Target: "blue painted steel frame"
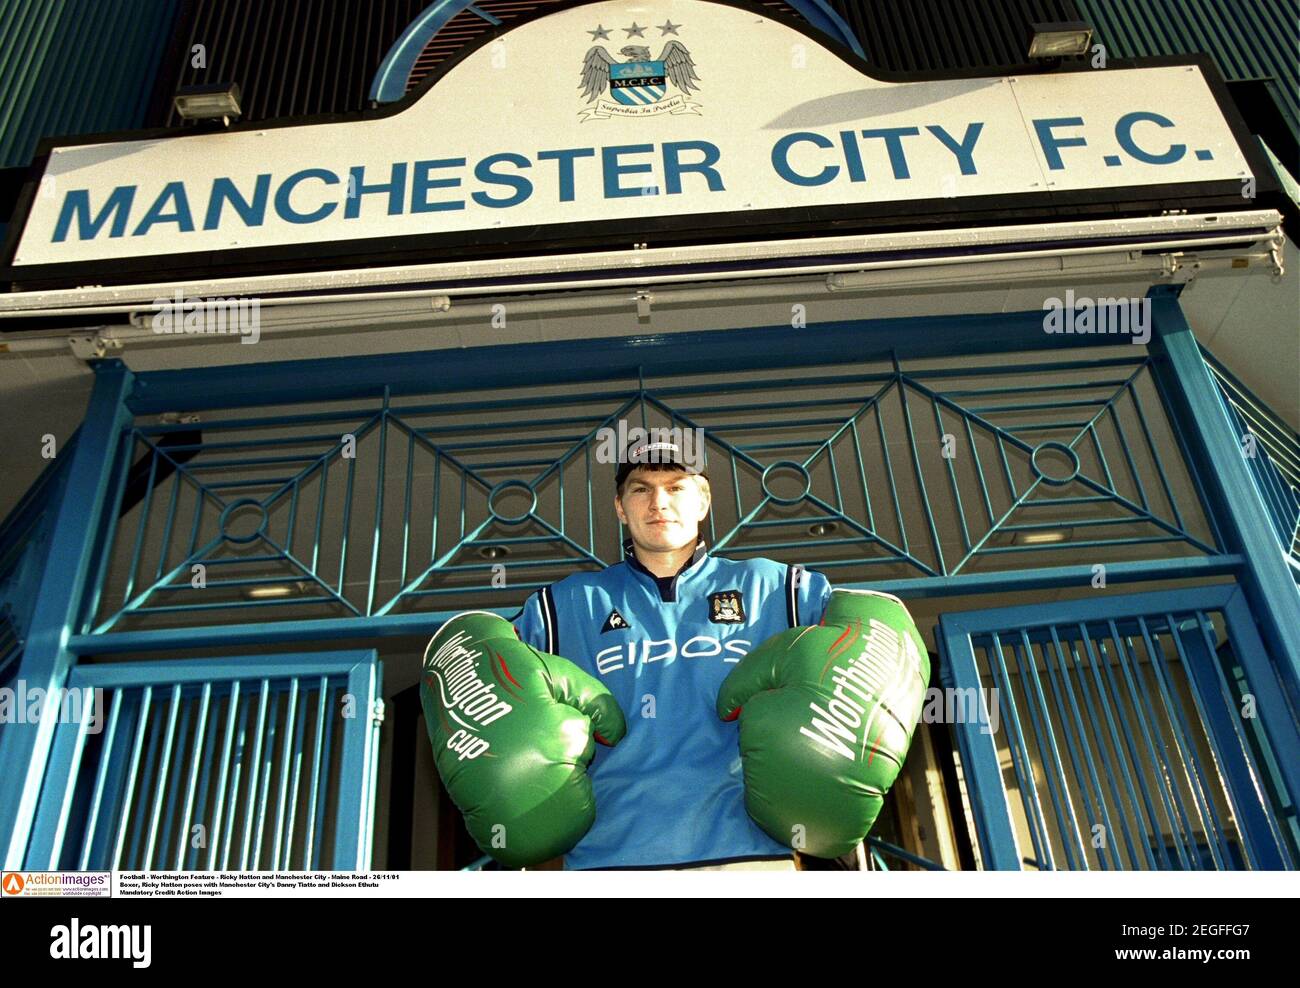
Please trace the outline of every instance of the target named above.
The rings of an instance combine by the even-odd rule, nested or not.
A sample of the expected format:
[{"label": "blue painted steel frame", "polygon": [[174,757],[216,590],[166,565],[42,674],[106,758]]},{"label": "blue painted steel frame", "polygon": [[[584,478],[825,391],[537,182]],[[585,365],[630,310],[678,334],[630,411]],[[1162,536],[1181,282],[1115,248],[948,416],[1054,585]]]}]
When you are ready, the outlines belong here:
[{"label": "blue painted steel frame", "polygon": [[[971,636],[976,634],[1071,623],[1110,622],[1143,616],[1222,610],[1236,657],[1245,671],[1256,699],[1259,720],[1274,750],[1282,782],[1293,805],[1300,805],[1300,733],[1274,668],[1255,629],[1255,621],[1239,586],[1225,584],[1124,596],[944,614],[940,618],[939,636],[944,655],[944,686],[965,690],[975,689],[983,706],[985,699]],[[1255,867],[1277,869],[1285,865],[1272,846],[1272,822],[1259,810],[1256,779],[1242,752],[1239,733],[1230,721],[1236,707],[1204,645],[1174,634],[1201,715]],[[979,724],[957,725],[956,734],[985,868],[1019,871],[1022,861],[992,734],[983,734]]]},{"label": "blue painted steel frame", "polygon": [[[345,678],[347,692],[356,699],[355,715],[344,730],[335,825],[333,861],[334,870],[369,868],[378,735],[374,721],[374,705],[382,694],[382,672],[374,650],[310,653],[81,666],[68,679],[69,688],[117,690],[160,685],[178,689],[185,685],[220,683],[235,680],[279,679],[293,677]],[[47,786],[39,801],[23,867],[40,870],[57,870],[77,782],[76,770],[90,724],[91,708],[84,705],[80,722],[57,724],[48,764],[52,778],[62,773],[62,789],[52,790]]]},{"label": "blue painted steel frame", "polygon": [[[128,452],[118,441],[133,414],[321,401],[535,384],[540,377],[558,383],[580,383],[618,375],[698,373],[701,367],[792,368],[893,355],[908,358],[1054,349],[1063,341],[1043,332],[1041,311],[952,317],[846,321],[821,326],[791,350],[788,326],[712,332],[440,351],[131,374],[118,362],[102,362],[72,465],[68,489],[79,493],[60,504],[31,634],[20,672],[30,685],[62,686],[77,654],[147,648],[185,648],[220,642],[248,644],[433,632],[446,615],[438,613],[126,633],[89,636],[81,619],[99,586],[89,569],[96,565],[111,479]],[[1223,557],[1116,565],[1108,578],[1136,580],[1238,572],[1293,709],[1300,707],[1300,601],[1270,533],[1268,519],[1175,296],[1154,298],[1153,370],[1185,449],[1205,491],[1210,510],[1227,537]],[[0,764],[9,783],[0,792],[0,843],[6,867],[21,861],[53,733],[47,725],[11,725],[0,737]],[[1045,587],[1086,578],[1086,567],[1061,567],[1024,573],[902,581],[892,588],[908,596]],[[1075,336],[1070,346],[1111,345],[1109,338]]]},{"label": "blue painted steel frame", "polygon": [[[370,90],[370,100],[381,103],[393,103],[406,95],[406,85],[418,56],[443,27],[464,10],[471,9],[490,24],[498,27],[502,22],[490,14],[475,7],[474,0],[435,0],[416,17],[389,50],[374,77]],[[848,47],[860,57],[865,58],[861,44],[844,21],[825,0],[787,0],[790,6],[803,16],[808,23],[835,41]]]},{"label": "blue painted steel frame", "polygon": [[96,379],[68,475],[67,496],[60,501],[30,629],[18,673],[29,691],[38,687],[46,692],[46,703],[37,723],[9,723],[0,738],[0,771],[6,782],[0,789],[0,854],[5,868],[21,867],[54,733],[54,718],[49,716],[51,691],[61,689],[76,659],[67,646],[68,637],[78,631],[92,563],[95,538],[102,518],[119,437],[131,418],[125,400],[132,383],[132,375],[119,361],[98,364]]},{"label": "blue painted steel frame", "polygon": [[1176,292],[1162,287],[1152,291],[1153,338],[1151,347],[1154,374],[1177,420],[1193,464],[1206,483],[1214,512],[1231,545],[1225,547],[1242,555],[1241,582],[1290,699],[1294,719],[1300,711],[1300,595],[1275,538],[1272,520],[1244,458],[1240,437],[1234,434],[1219,397],[1218,386],[1204,360],[1192,329],[1181,310]]}]

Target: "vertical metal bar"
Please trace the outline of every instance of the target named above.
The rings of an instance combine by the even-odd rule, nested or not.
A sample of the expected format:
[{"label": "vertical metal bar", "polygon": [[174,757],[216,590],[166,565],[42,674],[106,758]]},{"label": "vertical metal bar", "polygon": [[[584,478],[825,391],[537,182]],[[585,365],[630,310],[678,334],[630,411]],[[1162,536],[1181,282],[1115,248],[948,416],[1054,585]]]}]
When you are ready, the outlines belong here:
[{"label": "vertical metal bar", "polygon": [[[303,715],[297,719],[292,760],[292,787],[289,799],[288,814],[283,842],[283,858],[277,865],[282,871],[291,868],[293,840],[299,799],[303,757],[303,743],[308,716],[305,710]],[[298,682],[295,677],[295,689]]]},{"label": "vertical metal bar", "polygon": [[938,570],[945,574],[947,570],[924,479],[908,404],[905,385],[900,375],[898,387],[901,405],[903,410],[906,432],[920,494],[921,503],[924,510],[938,565]]},{"label": "vertical metal bar", "polygon": [[[64,497],[49,509],[56,512],[47,544],[47,557],[59,564],[44,566],[39,582],[22,657],[15,676],[26,683],[29,691],[41,689],[47,710],[76,662],[66,645],[69,634],[80,632],[97,534],[101,529],[121,433],[131,420],[125,401],[133,382],[130,372],[118,361],[104,361],[95,368],[95,382],[65,482]],[[0,733],[0,765],[6,766],[6,783],[0,787],[0,868],[21,870],[58,718],[43,716],[33,722],[7,724]]]},{"label": "vertical metal bar", "polygon": [[385,387],[381,414],[378,428],[379,434],[379,444],[375,515],[369,585],[367,596],[366,615],[372,615],[377,580],[383,512],[384,491],[384,481],[386,473],[386,454],[388,422],[389,389]]},{"label": "vertical metal bar", "polygon": [[[1211,822],[1199,773],[1199,764],[1195,762],[1190,740],[1184,734],[1180,708],[1176,698],[1171,693],[1171,687],[1164,669],[1164,653],[1158,632],[1152,631],[1145,617],[1138,617],[1138,625],[1151,658],[1152,669],[1164,707],[1171,734],[1182,764],[1185,778],[1206,840],[1206,844],[1217,869],[1223,870],[1223,863],[1217,844],[1211,833]],[[1199,857],[1194,857],[1194,863],[1199,866]],[[1173,629],[1172,624],[1169,629],[1172,635]]]},{"label": "vertical metal bar", "polygon": [[272,858],[272,869],[277,869],[280,863],[282,839],[282,827],[285,816],[286,802],[290,771],[291,746],[294,734],[299,683],[298,677],[291,679],[287,702],[283,743],[280,761],[280,776],[275,823],[275,835]]},{"label": "vertical metal bar", "polygon": [[[330,777],[329,772],[331,760],[334,726],[335,697],[338,692],[337,688],[330,686],[328,692],[330,717],[321,723],[323,734],[323,749],[319,752],[320,760],[317,766],[318,773],[313,781],[313,802],[314,834],[317,838],[309,848],[311,852],[311,870],[318,870],[320,866],[320,857],[325,826],[325,815],[328,802]],[[337,867],[337,862],[330,866]]]},{"label": "vertical metal bar", "polygon": [[1115,484],[1098,435],[1094,423],[1090,422],[1087,429],[1092,441],[1093,446],[1097,454],[1099,461],[1102,466],[1106,480],[1106,485],[1108,489],[1115,490]]},{"label": "vertical metal bar", "polygon": [[[1139,831],[1144,837],[1141,845],[1147,867],[1154,871],[1158,866],[1146,837],[1148,830],[1140,815],[1144,804],[1152,827],[1158,826],[1146,789],[1142,787],[1142,800],[1140,804],[1130,766],[1137,766],[1137,758],[1132,741],[1131,732],[1126,723],[1122,735],[1129,757],[1125,758],[1121,743],[1121,734],[1112,704],[1113,688],[1108,689],[1101,676],[1097,652],[1100,651],[1100,663],[1109,664],[1104,638],[1096,639],[1097,651],[1094,651],[1094,642],[1091,637],[1084,639],[1084,653],[1093,676],[1094,690],[1100,701],[1114,753],[1114,765],[1107,758],[1108,772],[1113,782],[1116,766],[1122,776],[1129,803],[1133,809]],[[1139,863],[1130,839],[1130,855],[1135,866]],[[1075,665],[1079,667],[1079,656],[1074,652]],[[1161,844],[1161,851],[1167,864],[1168,859]],[[1120,797],[1116,794],[1116,803],[1122,807]],[[1084,679],[1080,671],[1081,684]]]},{"label": "vertical metal bar", "polygon": [[974,463],[981,494],[990,526],[996,525],[996,521],[991,504],[987,482],[978,453],[977,445],[974,438],[970,417],[962,415]]},{"label": "vertical metal bar", "polygon": [[166,568],[166,562],[169,556],[172,532],[178,505],[182,473],[179,469],[173,471],[169,505],[163,531],[159,553],[158,564],[153,578],[155,582],[161,579]]},{"label": "vertical metal bar", "polygon": [[249,870],[248,863],[255,811],[255,801],[257,794],[257,786],[261,764],[261,753],[265,734],[269,703],[270,683],[268,678],[262,678],[260,687],[257,723],[254,735],[253,749],[249,762],[248,786],[245,799],[246,803],[240,858],[240,871]]},{"label": "vertical metal bar", "polygon": [[329,457],[325,456],[321,461],[320,490],[318,497],[317,514],[313,540],[311,571],[312,575],[318,575],[318,568],[324,507],[326,496],[329,462]]},{"label": "vertical metal bar", "polygon": [[111,870],[121,870],[121,860],[130,813],[130,809],[138,773],[139,763],[145,735],[147,731],[152,697],[152,687],[146,685],[142,692],[130,762],[127,775],[127,783],[117,823]]},{"label": "vertical metal bar", "polygon": [[399,586],[406,586],[408,568],[410,539],[410,524],[412,501],[414,447],[415,443],[415,433],[408,430],[408,442],[406,460],[406,472],[404,493],[402,559],[399,580]]},{"label": "vertical metal bar", "polygon": [[[168,785],[167,806],[165,813],[165,822],[162,828],[162,840],[158,855],[161,867],[166,868],[176,820],[175,813],[181,787],[179,776],[183,762],[181,757],[172,758],[170,753],[173,746],[169,745],[169,757],[172,761],[172,777]],[[186,701],[183,696],[179,700],[181,707],[181,718],[177,737],[182,745],[187,734],[193,711],[192,704]]]},{"label": "vertical metal bar", "polygon": [[1280,870],[1291,865],[1282,836],[1259,783],[1262,774],[1244,737],[1235,702],[1216,650],[1216,637],[1211,621],[1204,611],[1198,610],[1193,614],[1197,627],[1184,641],[1180,632],[1175,637],[1198,711],[1207,729],[1207,736],[1228,795],[1233,818],[1242,841],[1244,860],[1253,869]]},{"label": "vertical metal bar", "polygon": [[[964,548],[968,553],[972,547],[968,528],[965,517],[958,483],[952,457],[944,457],[941,452],[941,457],[945,462],[955,505],[955,512],[960,525]],[[939,403],[932,395],[930,401],[935,415],[941,446],[946,434]],[[968,421],[963,415],[963,419],[969,427]]]},{"label": "vertical metal bar", "polygon": [[[1052,635],[1064,681],[1069,688],[1071,665],[1078,680],[1079,690],[1088,719],[1088,731],[1081,736],[1086,751],[1090,751],[1087,739],[1091,738],[1100,755],[1102,765],[1100,776],[1105,778],[1122,828],[1130,862],[1135,865],[1139,862],[1123,799],[1117,787],[1117,768],[1107,748],[1097,712],[1097,707],[1088,690],[1078,650],[1073,640],[1069,641],[1069,661],[1067,661],[1054,625]],[[1081,622],[1079,626],[1084,652],[1091,654],[1091,640],[1086,625]],[[1105,794],[1102,790],[1099,796],[1108,829],[1107,842],[1111,832],[1110,813],[1105,800]],[[1116,867],[1122,869],[1125,864],[1116,852],[1115,857]],[[1105,704],[1104,694],[1099,694],[1099,699]],[[1116,744],[1115,751],[1117,758],[1119,749]],[[1073,689],[1071,695],[1073,704]]]},{"label": "vertical metal bar", "polygon": [[[72,685],[67,695],[78,698],[75,712],[60,702],[55,712],[59,719],[50,753],[49,768],[50,779],[39,802],[28,851],[28,858],[34,865],[46,870],[57,870],[62,857],[63,844],[74,800],[76,796],[86,741],[95,712],[93,690],[79,688],[75,672],[70,678]],[[77,714],[76,722],[69,722],[64,715]],[[90,696],[89,704],[80,698]]]},{"label": "vertical metal bar", "polygon": [[1300,596],[1295,591],[1295,583],[1270,528],[1268,510],[1260,498],[1237,438],[1220,406],[1217,387],[1201,355],[1200,348],[1174,296],[1153,293],[1152,370],[1171,404],[1171,421],[1187,443],[1195,470],[1207,483],[1210,512],[1221,522],[1227,551],[1239,551],[1247,558],[1241,581],[1269,652],[1240,656],[1249,680],[1257,687],[1279,679],[1293,711],[1300,709]]},{"label": "vertical metal bar", "polygon": [[357,869],[363,867],[364,848],[367,841],[369,777],[373,731],[376,671],[371,651],[371,660],[356,663],[348,673],[346,689],[356,702],[358,715],[345,720],[338,783],[338,805],[335,822],[335,835],[333,868],[338,869]]},{"label": "vertical metal bar", "polygon": [[220,767],[215,788],[216,796],[212,826],[207,836],[209,849],[207,870],[215,870],[217,852],[222,845],[222,821],[226,800],[227,782],[230,772],[230,760],[234,741],[236,721],[239,715],[241,683],[236,680],[231,683],[231,688],[227,703],[227,714],[224,736],[220,758]]},{"label": "vertical metal bar", "polygon": [[[347,597],[344,590],[345,582],[345,572],[350,529],[350,520],[353,498],[357,456],[348,457],[347,479],[345,486],[343,513],[341,524],[341,537],[337,587],[336,591],[340,597]],[[354,446],[354,455],[356,451]]]},{"label": "vertical metal bar", "polygon": [[170,700],[165,734],[161,744],[162,752],[153,795],[148,838],[146,846],[143,866],[145,870],[152,870],[154,853],[157,842],[157,835],[162,813],[162,802],[165,791],[177,724],[181,703],[182,688],[179,683],[173,685]]},{"label": "vertical metal bar", "polygon": [[[189,831],[194,815],[196,792],[201,789],[206,796],[210,758],[207,753],[205,744],[211,703],[212,683],[205,683],[200,696],[200,707],[190,757],[190,769],[186,787],[186,794],[181,825],[179,832],[175,866],[175,870],[185,870],[186,851],[190,843]],[[201,804],[198,812],[201,820],[204,808]]]},{"label": "vertical metal bar", "polygon": [[300,478],[294,478],[291,483],[290,504],[287,520],[285,549],[287,553],[292,554],[294,537],[296,525],[296,515],[301,483]]},{"label": "vertical metal bar", "polygon": [[1119,439],[1122,451],[1137,490],[1143,510],[1150,511],[1150,507],[1144,487],[1141,481],[1140,474],[1134,462],[1119,418],[1113,401],[1106,406]]},{"label": "vertical metal bar", "polygon": [[253,847],[251,859],[251,870],[259,870],[262,856],[261,851],[266,829],[266,818],[267,802],[271,778],[275,765],[275,742],[279,727],[279,696],[278,691],[270,697],[270,714],[264,747],[264,755],[261,763]]},{"label": "vertical metal bar", "polygon": [[[1051,653],[1044,642],[1041,650],[1065,738],[1072,769],[1085,805],[1091,837],[1093,827],[1100,821],[1108,837],[1096,856],[1102,870],[1107,870],[1106,855],[1100,851],[1110,849],[1112,861],[1118,869],[1123,866],[1108,838],[1114,832],[1091,750],[1087,744],[1087,735],[1060,651],[1059,638],[1054,624],[1049,630],[1061,666],[1059,681],[1056,669],[1051,660]],[[1021,637],[1032,662],[1033,652],[1026,633],[1022,628]],[[1062,702],[1063,692],[1070,708],[1068,714]],[[1093,796],[1097,800],[1094,808]]]},{"label": "vertical metal bar", "polygon": [[329,688],[327,678],[321,676],[318,687],[319,693],[316,717],[316,729],[313,741],[313,756],[310,792],[307,811],[308,819],[305,829],[304,854],[302,866],[304,870],[314,870],[316,861],[313,852],[315,841],[320,776],[324,738],[327,730],[326,715]]},{"label": "vertical metal bar", "polygon": [[[1112,640],[1115,644],[1132,706],[1136,712],[1150,759],[1153,775],[1160,783],[1160,795],[1170,827],[1170,835],[1183,870],[1193,870],[1195,855],[1189,856],[1183,840],[1183,833],[1190,835],[1191,831],[1186,810],[1165,756],[1166,748],[1163,735],[1155,718],[1148,691],[1144,683],[1139,695],[1140,668],[1137,654],[1130,636],[1121,636],[1114,620],[1107,622]],[[1163,833],[1157,832],[1154,836],[1163,841]]]},{"label": "vertical metal bar", "polygon": [[[901,546],[904,553],[911,554],[904,522],[889,450],[889,446],[883,424],[883,401],[877,405],[876,419],[881,447],[897,524],[899,529]],[[901,391],[901,377],[896,374],[894,383]]]},{"label": "vertical metal bar", "polygon": [[[966,729],[970,725],[957,725],[955,731],[981,851],[981,859],[987,869],[1021,871],[1021,857],[992,734]],[[982,696],[980,675],[974,656],[970,634],[950,615],[940,615],[940,622],[945,660],[941,667],[942,674],[955,688],[963,690],[974,689],[977,697]]]},{"label": "vertical metal bar", "polygon": [[867,528],[875,534],[876,530],[869,487],[866,477],[864,456],[862,452],[860,439],[857,429],[857,420],[856,416],[850,425],[850,429],[863,492],[867,518]]},{"label": "vertical metal bar", "polygon": [[1158,446],[1152,437],[1146,422],[1146,416],[1131,378],[1126,387],[1137,413],[1144,437],[1151,452],[1162,488],[1172,510],[1177,527],[1181,530],[1185,530],[1186,526],[1178,507],[1176,499],[1169,483],[1163,463],[1159,455]]},{"label": "vertical metal bar", "polygon": [[1010,646],[1022,683],[1034,685],[1034,694],[1030,694],[1029,685],[1024,685],[1031,724],[1040,754],[1052,804],[1070,870],[1090,870],[1086,852],[1082,844],[1077,818],[1070,795],[1068,782],[1053,730],[1047,701],[1030,651],[1028,661],[1028,678],[1018,643],[1012,642]]},{"label": "vertical metal bar", "polygon": [[130,852],[128,867],[141,870],[152,870],[152,863],[142,859],[141,854],[145,831],[146,806],[149,795],[147,781],[153,777],[160,744],[160,731],[154,728],[149,730],[149,742],[143,775],[143,782],[140,786],[135,811],[135,818],[142,822],[136,828]]},{"label": "vertical metal bar", "polygon": [[146,488],[137,524],[137,534],[124,588],[122,601],[125,605],[130,602],[142,551],[144,535],[147,526],[154,489],[158,454],[156,449],[150,442],[150,465]]},{"label": "vertical metal bar", "polygon": [[1000,635],[991,633],[991,648],[986,650],[990,657],[989,668],[1000,694],[1005,694],[1009,702],[1009,748],[1022,802],[1030,828],[1032,842],[1040,870],[1055,870],[1055,862],[1040,796],[1034,777],[1033,762],[1025,741],[1025,736],[1004,656]]},{"label": "vertical metal bar", "polygon": [[[221,870],[228,870],[230,858],[234,844],[234,826],[244,761],[247,750],[247,738],[248,722],[252,704],[250,699],[240,704],[237,747],[235,747],[233,769],[230,773],[229,787],[225,798],[229,808],[226,819],[225,829],[220,842],[221,854]],[[244,808],[245,815],[252,811],[247,803]]]},{"label": "vertical metal bar", "polygon": [[437,548],[437,541],[439,518],[440,494],[440,473],[441,455],[435,449],[433,488],[434,493],[433,502],[431,536],[431,559],[435,561],[438,557]]},{"label": "vertical metal bar", "polygon": [[104,798],[109,769],[112,764],[117,730],[123,702],[123,691],[115,688],[111,710],[106,722],[99,764],[84,831],[77,869],[83,871],[90,870],[90,858],[95,835]]}]

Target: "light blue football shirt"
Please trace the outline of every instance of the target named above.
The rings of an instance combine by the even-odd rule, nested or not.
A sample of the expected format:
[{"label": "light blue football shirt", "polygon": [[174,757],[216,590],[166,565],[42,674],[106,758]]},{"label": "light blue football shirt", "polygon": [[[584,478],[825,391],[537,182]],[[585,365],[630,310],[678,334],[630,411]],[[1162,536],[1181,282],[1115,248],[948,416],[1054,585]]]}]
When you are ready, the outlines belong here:
[{"label": "light blue football shirt", "polygon": [[520,638],[539,650],[565,657],[598,678],[618,700],[628,724],[627,736],[613,750],[599,744],[589,770],[597,808],[594,826],[564,859],[566,869],[669,866],[740,859],[790,856],[791,849],[767,836],[746,813],[737,722],[721,722],[714,708],[720,685],[737,662],[755,646],[790,627],[820,623],[830,594],[830,584],[822,574],[768,559],[730,560],[710,555],[701,541],[691,561],[673,578],[656,578],[635,559],[630,542],[625,547],[626,560],[600,571],[574,574],[530,596],[515,623]]}]

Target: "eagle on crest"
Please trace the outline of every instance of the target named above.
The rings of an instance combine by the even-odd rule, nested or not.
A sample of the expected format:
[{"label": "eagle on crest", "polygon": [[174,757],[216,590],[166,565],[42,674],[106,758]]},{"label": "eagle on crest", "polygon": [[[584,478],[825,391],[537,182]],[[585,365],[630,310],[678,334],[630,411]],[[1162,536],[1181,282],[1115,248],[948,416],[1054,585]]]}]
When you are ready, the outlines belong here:
[{"label": "eagle on crest", "polygon": [[[610,67],[620,63],[604,46],[596,45],[589,49],[584,59],[580,86],[587,103],[591,103],[610,88]],[[679,40],[673,39],[667,42],[658,60],[663,63],[665,76],[679,89],[686,94],[699,89],[699,77],[695,71],[695,64],[687,48]],[[629,45],[622,48],[619,53],[625,57],[627,63],[652,62],[651,48],[645,46]]]}]

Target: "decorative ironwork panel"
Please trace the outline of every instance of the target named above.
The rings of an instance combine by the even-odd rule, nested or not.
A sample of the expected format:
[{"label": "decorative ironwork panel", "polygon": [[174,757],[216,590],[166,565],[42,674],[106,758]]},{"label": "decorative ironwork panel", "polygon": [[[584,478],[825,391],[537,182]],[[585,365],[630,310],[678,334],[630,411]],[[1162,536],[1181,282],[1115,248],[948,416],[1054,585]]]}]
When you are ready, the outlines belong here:
[{"label": "decorative ironwork panel", "polygon": [[704,534],[717,552],[740,557],[762,555],[801,561],[844,583],[958,576],[1088,562],[1109,563],[1216,554],[1217,542],[1144,354],[1131,345],[1046,361],[1014,355],[909,365],[846,364],[799,370],[752,371],[595,382],[576,394],[571,385],[288,409],[194,422],[138,422],[129,440],[135,470],[123,483],[102,596],[95,601],[93,631],[214,624],[219,612],[242,611],[247,619],[381,616],[421,610],[517,605],[526,593],[578,569],[602,567],[621,558],[622,535],[613,506],[613,464],[632,429],[667,430],[704,455],[714,501]]}]

